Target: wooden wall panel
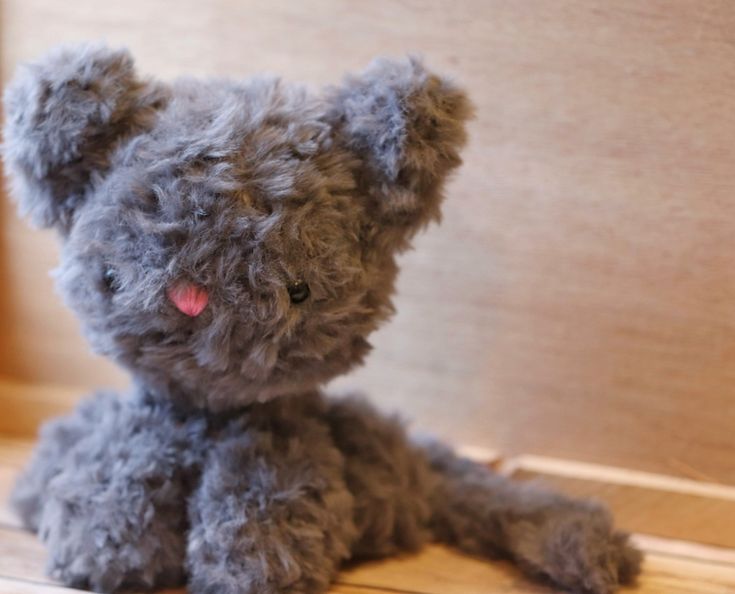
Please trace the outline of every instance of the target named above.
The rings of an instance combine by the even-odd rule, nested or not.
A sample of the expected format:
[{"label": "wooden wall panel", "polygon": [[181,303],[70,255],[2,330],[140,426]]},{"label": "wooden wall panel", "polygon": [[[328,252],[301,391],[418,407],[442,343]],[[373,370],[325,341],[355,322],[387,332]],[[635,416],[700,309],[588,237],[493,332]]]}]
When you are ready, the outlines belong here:
[{"label": "wooden wall panel", "polygon": [[[62,40],[100,37],[132,47],[142,71],[168,78],[182,73],[245,76],[265,69],[315,84],[334,81],[346,70],[360,68],[374,55],[420,52],[438,69],[451,72],[467,85],[478,107],[465,167],[451,184],[444,225],[422,236],[415,251],[404,257],[397,318],[375,337],[376,350],[367,367],[337,385],[364,387],[382,406],[399,409],[425,427],[457,441],[735,483],[735,169],[735,3],[711,0],[574,0],[338,1],[132,0],[110,3],[87,0],[1,0],[3,76],[17,63]],[[22,228],[5,208],[2,213],[2,371],[14,379],[86,386],[123,380],[110,366],[88,356],[70,317],[57,302],[45,273],[55,256],[51,237]]]}]

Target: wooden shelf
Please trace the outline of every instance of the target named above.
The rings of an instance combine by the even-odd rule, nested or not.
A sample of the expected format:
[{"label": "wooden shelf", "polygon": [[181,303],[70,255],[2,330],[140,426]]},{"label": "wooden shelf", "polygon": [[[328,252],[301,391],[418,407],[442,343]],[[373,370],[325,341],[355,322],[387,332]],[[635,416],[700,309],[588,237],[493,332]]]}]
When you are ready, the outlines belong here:
[{"label": "wooden shelf", "polygon": [[[359,565],[343,572],[332,590],[332,594],[550,594],[553,590],[528,582],[510,563],[481,561],[460,555],[443,547],[432,545],[419,554]],[[722,594],[735,593],[735,550],[652,536],[636,535],[637,542],[648,553],[644,574],[637,587],[623,591],[645,594]],[[7,506],[7,496],[14,480],[32,447],[32,441],[12,438],[0,438],[0,575],[0,594],[72,594],[80,591],[59,587],[44,575],[44,549],[34,535],[22,530],[18,520]],[[520,457],[506,461],[500,466],[501,470],[524,477],[542,478],[564,489],[581,481],[587,485],[584,492],[592,496],[613,492],[618,497],[624,481],[641,482],[639,474],[620,471],[615,475],[611,469],[543,458]],[[665,503],[669,497],[681,497],[684,484],[678,483],[678,492],[659,477],[658,481],[637,487],[647,492],[640,505],[646,505],[654,496]],[[624,517],[627,522],[645,521],[643,512]],[[706,486],[692,485],[700,489],[700,496],[706,499]],[[579,470],[581,478],[569,477],[573,469]],[[606,483],[604,477],[615,477],[617,482]],[[670,522],[675,526],[679,520],[672,514]],[[728,500],[715,497],[712,504]],[[648,510],[654,516],[658,508]],[[475,451],[477,457],[484,453]],[[715,489],[713,493],[723,495]]]}]

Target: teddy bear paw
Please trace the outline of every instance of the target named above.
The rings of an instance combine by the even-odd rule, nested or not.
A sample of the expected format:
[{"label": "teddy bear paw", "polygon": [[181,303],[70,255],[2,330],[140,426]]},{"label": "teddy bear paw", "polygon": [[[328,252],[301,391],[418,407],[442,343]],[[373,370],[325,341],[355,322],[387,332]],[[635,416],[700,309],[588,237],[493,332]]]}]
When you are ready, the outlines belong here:
[{"label": "teddy bear paw", "polygon": [[613,530],[610,516],[604,508],[589,503],[567,509],[551,510],[542,525],[528,530],[528,536],[522,539],[518,554],[520,561],[530,571],[575,594],[612,594],[621,585],[631,584],[640,572],[642,554],[631,545],[627,534]]},{"label": "teddy bear paw", "polygon": [[66,498],[58,494],[61,476],[53,481],[50,495],[43,508],[39,528],[39,535],[48,548],[47,574],[67,586],[103,592],[114,592],[133,589],[148,590],[157,586],[173,586],[183,582],[184,539],[157,516],[152,504],[130,492],[130,500],[139,500],[142,509],[105,499],[97,492],[97,499],[104,503],[96,505],[90,488],[86,500],[80,497]]}]

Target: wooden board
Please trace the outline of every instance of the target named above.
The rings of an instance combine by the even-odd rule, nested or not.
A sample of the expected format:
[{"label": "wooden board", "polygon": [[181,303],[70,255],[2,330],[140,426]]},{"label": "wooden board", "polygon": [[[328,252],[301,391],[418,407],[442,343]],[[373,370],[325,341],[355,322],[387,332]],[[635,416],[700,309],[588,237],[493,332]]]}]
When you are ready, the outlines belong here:
[{"label": "wooden board", "polygon": [[76,388],[30,385],[0,378],[0,435],[23,437],[27,439],[34,438],[39,426],[44,420],[63,414],[69,410],[84,392]]},{"label": "wooden board", "polygon": [[735,488],[727,486],[665,476],[533,456],[521,456],[504,463],[502,467],[506,473],[520,480],[534,480],[573,496],[596,499],[607,504],[614,513],[617,524],[624,530],[726,547],[735,548]]},{"label": "wooden board", "polygon": [[[500,562],[485,562],[463,556],[439,546],[433,546],[416,555],[359,565],[342,572],[330,594],[551,594],[552,590],[530,583],[511,564]],[[637,544],[647,552],[647,562],[638,588],[625,591],[647,594],[735,594],[735,549],[713,547],[650,536],[636,535]],[[12,481],[30,452],[31,442],[6,438],[0,440],[0,594],[72,594],[77,591],[58,587],[44,575],[45,552],[35,536],[21,529],[17,519],[7,506],[7,497]],[[519,472],[524,466],[528,474],[534,467],[538,475],[543,467],[546,480],[553,476],[552,469],[566,469],[557,479],[577,468],[585,479],[590,481],[590,468],[571,462],[530,459],[519,459],[505,463],[505,471]],[[602,476],[612,476],[609,469],[592,469],[602,485]],[[627,477],[633,482],[641,477],[633,473]],[[671,521],[674,525],[679,517],[672,514]],[[641,524],[633,524],[633,529],[638,529]],[[180,590],[167,594],[183,594]]]},{"label": "wooden board", "polygon": [[[503,562],[484,562],[461,556],[440,546],[430,546],[418,555],[366,564],[342,573],[330,594],[534,594],[552,594],[554,590],[529,582],[510,564]],[[638,592],[642,594],[733,594],[735,590],[735,562],[713,561],[669,551],[649,551],[645,571],[636,588],[626,588],[620,592]],[[63,594],[67,589],[59,590],[43,574],[43,549],[33,535],[0,527],[0,594],[35,592],[42,594]]]},{"label": "wooden board", "polygon": [[[336,81],[344,70],[361,68],[375,54],[422,53],[435,68],[452,73],[468,87],[478,107],[464,168],[450,186],[444,225],[419,239],[416,251],[404,257],[397,320],[375,337],[376,350],[367,368],[339,384],[361,386],[386,408],[399,408],[424,428],[458,441],[515,452],[530,452],[735,484],[735,406],[735,267],[731,264],[735,246],[735,109],[735,3],[715,0],[537,0],[517,3],[499,0],[409,1],[341,2],[337,1],[135,0],[102,3],[95,0],[2,0],[0,32],[3,78],[20,62],[61,41],[100,37],[132,47],[143,72],[167,78],[184,73],[243,77],[266,69],[316,85]],[[0,313],[4,321],[0,341],[0,372],[19,381],[86,386],[125,381],[110,365],[88,355],[75,323],[55,296],[46,272],[56,259],[51,235],[28,232],[6,206],[0,213]]]}]

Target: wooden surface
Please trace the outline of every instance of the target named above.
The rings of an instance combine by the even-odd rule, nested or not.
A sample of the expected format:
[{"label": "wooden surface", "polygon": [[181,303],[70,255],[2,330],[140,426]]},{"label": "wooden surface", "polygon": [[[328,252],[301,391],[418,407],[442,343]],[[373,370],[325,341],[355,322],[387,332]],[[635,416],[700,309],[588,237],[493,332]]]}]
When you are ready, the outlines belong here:
[{"label": "wooden surface", "polygon": [[[0,31],[3,77],[17,64],[59,41],[102,37],[131,47],[143,72],[168,78],[183,73],[246,76],[265,69],[314,84],[336,81],[344,71],[360,68],[375,54],[423,53],[433,67],[453,74],[467,86],[478,107],[464,168],[450,186],[444,225],[419,239],[416,251],[404,257],[397,319],[375,337],[376,350],[365,369],[338,384],[361,386],[386,408],[399,408],[424,428],[458,441],[513,451],[558,456],[735,484],[735,364],[735,173],[735,3],[715,0],[533,0],[518,2],[496,0],[340,2],[336,1],[135,0],[103,3],[93,0],[1,0]],[[87,354],[74,322],[55,296],[47,272],[56,259],[51,235],[28,232],[5,206],[0,223],[0,314],[5,316],[0,341],[0,372],[13,380],[82,386],[124,382],[110,365]]]},{"label": "wooden surface", "polygon": [[[534,456],[517,456],[504,459],[499,452],[473,446],[461,447],[461,454],[492,465],[500,471],[522,480],[540,480],[571,495],[601,499],[613,510],[619,526],[628,531],[646,533],[669,538],[735,548],[735,487],[695,480]],[[27,456],[27,441],[33,437],[36,427],[43,419],[61,414],[77,399],[77,391],[68,388],[31,386],[0,380],[0,434],[9,437],[4,441],[0,438],[0,501],[4,500],[15,470]],[[8,510],[0,505],[0,525],[17,525],[17,519],[9,515]]]},{"label": "wooden surface", "polygon": [[605,502],[614,514],[617,525],[626,531],[646,533],[671,539],[691,541],[735,549],[735,488],[692,480],[559,460],[539,457],[520,456],[502,464],[501,469],[518,480],[538,480],[555,489],[576,497],[591,498]]},{"label": "wooden surface", "polygon": [[[510,564],[502,562],[485,562],[457,554],[443,547],[433,545],[417,555],[360,565],[342,572],[331,594],[552,594],[552,590],[529,582]],[[735,594],[735,549],[719,548],[637,534],[636,541],[647,553],[646,568],[638,586],[620,591],[644,594]],[[0,594],[72,594],[77,591],[58,587],[44,575],[44,550],[36,537],[22,530],[17,519],[7,505],[7,496],[15,476],[28,456],[32,442],[0,437]],[[552,475],[551,470],[559,467],[574,468],[575,463],[552,462],[545,460],[547,481]],[[524,466],[539,469],[539,464],[527,464],[520,459],[506,463],[506,468],[518,470]],[[604,492],[604,488],[598,488],[598,494]],[[604,477],[605,470],[597,470]]]},{"label": "wooden surface", "polygon": [[46,419],[62,414],[72,407],[82,393],[78,389],[66,387],[31,385],[0,378],[0,435],[6,435],[29,438],[35,437],[39,425]]}]

